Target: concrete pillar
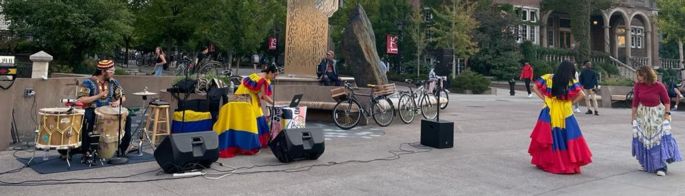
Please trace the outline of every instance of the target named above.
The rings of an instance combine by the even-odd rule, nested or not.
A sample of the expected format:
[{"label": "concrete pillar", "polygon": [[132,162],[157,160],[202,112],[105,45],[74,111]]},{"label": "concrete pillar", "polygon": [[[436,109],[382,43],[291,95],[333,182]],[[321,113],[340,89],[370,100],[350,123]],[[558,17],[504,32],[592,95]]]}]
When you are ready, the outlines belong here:
[{"label": "concrete pillar", "polygon": [[605,25],[604,27],[603,25],[604,37],[604,42],[605,40],[604,47],[604,52],[608,54],[612,53],[611,52],[611,47],[610,49],[611,42],[610,31],[610,27],[609,25]]},{"label": "concrete pillar", "polygon": [[604,11],[602,15],[604,20],[603,24],[604,38],[605,43],[604,44],[604,50],[606,54],[610,54],[611,56],[611,46],[610,27],[611,29],[610,22],[610,17],[612,16],[607,16],[608,14],[607,15]]},{"label": "concrete pillar", "polygon": [[630,19],[626,19],[625,26],[625,40],[626,38],[625,44],[626,42],[625,48],[626,64],[630,66],[632,66],[631,63],[631,42],[632,44],[631,37],[631,26],[632,18],[628,18]]},{"label": "concrete pillar", "polygon": [[542,21],[541,23],[539,35],[540,39],[540,46],[544,47],[542,48],[547,48],[548,44],[547,43],[547,21]]},{"label": "concrete pillar", "polygon": [[32,70],[32,74],[31,78],[47,78],[48,76],[49,64],[53,59],[53,57],[47,53],[43,51],[34,54],[30,56],[30,59],[33,63]]},{"label": "concrete pillar", "polygon": [[[647,56],[648,60],[647,63],[650,64],[652,65],[650,66],[655,66],[659,65],[653,62],[654,59],[652,55],[652,32],[651,28],[649,28],[644,31],[646,31],[644,36],[647,38],[644,47],[648,48],[647,49]],[[645,25],[646,27],[648,26],[646,25]]]},{"label": "concrete pillar", "polygon": [[[649,35],[652,39],[651,44],[647,46],[652,49],[651,53],[652,57],[652,62],[653,64],[657,64],[660,62],[659,47],[660,42],[659,33],[653,33],[655,32],[659,32],[659,28],[658,27],[657,22],[651,22],[651,29],[652,31],[651,35]],[[652,17],[649,21],[656,21],[656,17]]]}]

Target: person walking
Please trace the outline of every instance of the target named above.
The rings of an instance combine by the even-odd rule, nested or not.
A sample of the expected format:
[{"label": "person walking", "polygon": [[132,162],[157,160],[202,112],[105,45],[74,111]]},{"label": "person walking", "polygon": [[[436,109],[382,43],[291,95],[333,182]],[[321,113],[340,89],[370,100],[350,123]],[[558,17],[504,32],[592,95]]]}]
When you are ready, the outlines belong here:
[{"label": "person walking", "polygon": [[154,66],[154,76],[162,76],[164,70],[164,66],[167,62],[166,56],[164,52],[161,47],[156,47],[155,50],[155,58],[156,60]]},{"label": "person walking", "polygon": [[584,99],[587,107],[587,111],[586,114],[593,114],[593,108],[594,110],[594,115],[598,117],[598,105],[596,95],[596,91],[598,84],[598,75],[592,68],[592,63],[589,61],[585,61],[583,64],[583,69],[580,75],[580,83],[583,87],[583,90],[585,95]]},{"label": "person walking", "polygon": [[532,97],[530,85],[531,81],[533,81],[534,75],[533,68],[531,64],[528,63],[530,62],[525,62],[521,70],[521,72],[519,78],[519,79],[524,81],[526,89],[528,93],[528,97]]}]

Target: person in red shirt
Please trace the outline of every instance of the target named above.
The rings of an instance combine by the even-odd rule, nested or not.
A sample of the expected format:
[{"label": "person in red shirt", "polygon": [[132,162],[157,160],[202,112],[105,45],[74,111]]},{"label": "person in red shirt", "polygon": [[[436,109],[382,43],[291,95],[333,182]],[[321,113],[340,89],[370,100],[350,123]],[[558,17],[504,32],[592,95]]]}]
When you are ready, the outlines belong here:
[{"label": "person in red shirt", "polygon": [[671,126],[670,99],[664,84],[656,80],[657,77],[655,72],[650,66],[642,66],[637,71],[637,81],[634,86],[633,92],[634,92],[632,103],[632,122],[633,130],[632,151],[633,155],[639,162],[645,172],[655,173],[659,176],[665,176],[667,171],[667,164],[682,160],[678,145],[671,133]]},{"label": "person in red shirt", "polygon": [[533,79],[534,74],[533,73],[533,69],[531,65],[527,62],[525,62],[521,70],[520,76],[519,78],[524,81],[526,88],[526,89],[528,93],[528,97],[530,97],[532,96],[530,87],[530,83]]}]

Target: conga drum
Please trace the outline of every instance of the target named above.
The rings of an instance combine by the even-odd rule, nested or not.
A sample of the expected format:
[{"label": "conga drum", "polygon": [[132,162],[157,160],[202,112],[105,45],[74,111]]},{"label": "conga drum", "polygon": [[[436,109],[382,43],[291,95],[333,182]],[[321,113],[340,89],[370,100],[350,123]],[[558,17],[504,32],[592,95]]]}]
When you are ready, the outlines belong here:
[{"label": "conga drum", "polygon": [[95,122],[94,131],[95,133],[100,135],[99,142],[99,154],[100,158],[107,159],[111,159],[115,154],[118,148],[118,142],[124,135],[126,120],[128,113],[128,109],[124,107],[121,108],[121,117],[119,117],[119,107],[104,106],[95,109],[96,118]]},{"label": "conga drum", "polygon": [[81,109],[72,109],[70,112],[69,108],[44,108],[39,110],[39,128],[38,133],[35,139],[36,147],[38,149],[61,149],[59,150],[77,148],[81,146],[81,130],[83,123],[85,111]]}]

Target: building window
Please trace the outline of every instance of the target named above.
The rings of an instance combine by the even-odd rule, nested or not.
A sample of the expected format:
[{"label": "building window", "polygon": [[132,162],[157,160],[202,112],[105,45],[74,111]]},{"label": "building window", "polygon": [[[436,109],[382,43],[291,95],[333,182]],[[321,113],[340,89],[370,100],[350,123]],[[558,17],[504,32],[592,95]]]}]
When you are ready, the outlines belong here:
[{"label": "building window", "polygon": [[517,37],[517,42],[530,41],[534,43],[534,44],[538,44],[537,36],[539,36],[539,29],[537,25],[531,24],[538,21],[539,8],[523,7],[517,7],[515,11],[520,17],[523,22],[529,24],[520,25],[518,26]]},{"label": "building window", "polygon": [[630,38],[631,44],[631,48],[636,48],[640,49],[643,48],[644,44],[644,27],[638,26],[632,26],[631,29],[630,33],[631,37]]}]

